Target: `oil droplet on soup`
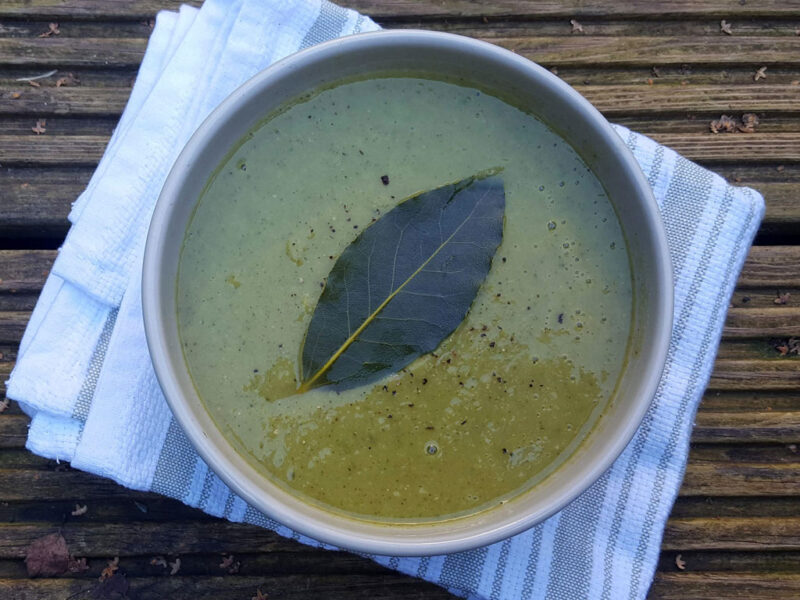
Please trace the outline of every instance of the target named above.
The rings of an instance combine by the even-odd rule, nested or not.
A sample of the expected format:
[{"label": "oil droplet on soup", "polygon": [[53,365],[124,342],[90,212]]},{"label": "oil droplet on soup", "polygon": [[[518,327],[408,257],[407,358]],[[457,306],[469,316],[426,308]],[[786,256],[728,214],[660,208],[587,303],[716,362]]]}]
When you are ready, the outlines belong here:
[{"label": "oil droplet on soup", "polygon": [[[413,78],[388,77],[347,83],[323,91],[270,117],[244,139],[210,180],[186,233],[179,271],[177,312],[185,359],[201,399],[231,445],[267,477],[306,500],[337,512],[386,521],[427,519],[467,514],[490,508],[530,488],[567,460],[596,424],[613,393],[625,361],[632,309],[630,268],[625,242],[616,216],[600,183],[572,148],[538,119],[484,92],[451,83]],[[436,350],[378,383],[339,392],[322,387],[296,396],[299,351],[324,280],[336,258],[361,231],[407,196],[467,177],[492,166],[502,166],[506,193],[506,217],[503,241],[467,318]]]}]

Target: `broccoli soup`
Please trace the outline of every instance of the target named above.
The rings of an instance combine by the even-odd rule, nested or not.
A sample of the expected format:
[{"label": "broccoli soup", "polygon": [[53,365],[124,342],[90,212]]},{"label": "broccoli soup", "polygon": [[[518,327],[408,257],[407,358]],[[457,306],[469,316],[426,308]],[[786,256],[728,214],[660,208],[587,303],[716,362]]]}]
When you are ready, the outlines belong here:
[{"label": "broccoli soup", "polygon": [[[461,516],[492,508],[535,486],[572,455],[607,408],[625,364],[632,313],[631,268],[621,227],[602,185],[570,145],[537,118],[488,93],[455,83],[418,78],[388,77],[346,82],[308,95],[275,112],[239,142],[206,185],[184,237],[177,286],[177,316],[185,360],[201,400],[228,442],[266,477],[303,500],[352,517],[387,522],[410,522]],[[388,241],[377,227],[411,236],[425,229],[408,216],[409,231],[390,221],[415,203],[440,198],[442,215],[462,201],[458,195],[491,181],[503,204],[481,225],[444,238],[483,254],[463,256],[464,269],[483,268],[462,300],[462,315],[441,331],[440,341],[390,363],[373,358],[403,336],[428,337],[440,327],[440,312],[427,309],[422,296],[460,295],[463,280],[446,279],[425,256],[424,244],[399,246],[391,258],[374,247]],[[311,329],[342,329],[351,341],[366,332],[352,313],[313,325],[325,302],[361,294],[354,277],[340,277],[341,264],[360,276],[395,280],[387,274],[405,259],[415,259],[432,273],[427,294],[404,290],[407,316],[368,341],[373,345],[353,369],[378,364],[371,375],[348,385],[322,385],[309,374],[304,355],[312,341]],[[392,297],[365,300],[377,311]],[[456,252],[445,261],[452,267],[460,256]],[[480,240],[494,232],[491,248]],[[369,254],[360,248],[371,238]]]}]

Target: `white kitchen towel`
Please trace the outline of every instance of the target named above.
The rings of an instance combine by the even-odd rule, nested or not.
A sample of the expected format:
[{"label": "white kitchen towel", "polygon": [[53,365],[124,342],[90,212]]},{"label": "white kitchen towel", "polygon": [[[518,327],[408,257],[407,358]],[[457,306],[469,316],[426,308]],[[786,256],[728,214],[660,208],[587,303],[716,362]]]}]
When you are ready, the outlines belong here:
[{"label": "white kitchen towel", "polygon": [[[201,461],[168,410],[155,378],[145,344],[141,313],[140,272],[144,238],[155,200],[173,160],[196,127],[226,95],[256,72],[282,57],[329,38],[378,29],[370,19],[320,0],[207,0],[200,10],[184,7],[179,13],[160,12],[130,100],[94,177],[70,214],[73,225],[28,326],[8,388],[8,396],[19,401],[32,418],[27,447],[40,455],[72,461],[72,466],[108,477],[131,488],[157,491],[218,516],[260,525],[309,544],[318,544],[268,519],[233,494]],[[675,313],[668,361],[655,401],[630,446],[596,484],[561,512],[527,532],[485,548],[459,554],[422,558],[372,557],[381,564],[444,586],[461,597],[486,599],[550,598],[554,600],[644,598],[656,566],[662,532],[683,475],[694,415],[713,366],[729,298],[764,210],[763,198],[751,189],[728,186],[723,179],[643,136],[617,127],[647,176],[662,212],[675,272]]]}]

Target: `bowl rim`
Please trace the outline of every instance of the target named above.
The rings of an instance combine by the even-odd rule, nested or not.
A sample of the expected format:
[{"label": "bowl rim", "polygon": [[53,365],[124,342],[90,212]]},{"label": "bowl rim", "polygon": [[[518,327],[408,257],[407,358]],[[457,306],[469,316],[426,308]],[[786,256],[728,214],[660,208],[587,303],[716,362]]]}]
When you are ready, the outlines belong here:
[{"label": "bowl rim", "polygon": [[[673,279],[666,235],[651,188],[630,150],[599,111],[569,85],[539,65],[495,45],[454,34],[416,30],[383,30],[331,40],[297,52],[267,67],[232,92],[205,120],[190,138],[171,168],[155,206],[146,241],[142,275],[142,306],[147,343],[157,378],[173,415],[196,450],[214,473],[247,502],[281,524],[321,542],[356,551],[383,555],[412,556],[445,554],[467,550],[499,541],[526,530],[562,509],[602,476],[613,464],[634,436],[656,392],[666,360],[673,315]],[[492,528],[457,537],[441,535],[431,538],[424,535],[424,525],[413,525],[421,533],[411,538],[397,538],[394,525],[376,524],[374,534],[354,533],[347,523],[362,523],[294,498],[306,512],[264,496],[264,490],[248,480],[210,440],[175,376],[166,340],[169,324],[163,304],[165,292],[160,275],[165,248],[166,230],[190,166],[217,134],[229,115],[248,99],[258,95],[274,81],[286,76],[302,65],[334,58],[342,51],[368,50],[386,45],[424,44],[436,48],[480,53],[485,57],[527,71],[531,78],[550,88],[566,102],[572,104],[599,133],[631,180],[632,190],[648,207],[645,212],[654,245],[660,250],[653,260],[657,270],[651,276],[665,293],[660,294],[651,310],[659,317],[654,325],[656,334],[649,338],[646,351],[650,356],[648,376],[638,390],[642,396],[614,429],[616,435],[582,473],[582,478],[553,495],[541,508]],[[319,513],[319,519],[309,519],[308,510]],[[174,316],[174,305],[168,311]]]}]

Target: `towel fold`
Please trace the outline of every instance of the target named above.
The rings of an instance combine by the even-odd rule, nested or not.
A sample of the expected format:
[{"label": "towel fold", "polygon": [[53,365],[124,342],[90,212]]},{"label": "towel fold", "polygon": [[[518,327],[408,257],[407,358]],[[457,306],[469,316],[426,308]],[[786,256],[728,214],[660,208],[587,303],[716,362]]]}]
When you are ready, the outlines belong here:
[{"label": "towel fold", "polygon": [[[371,19],[321,0],[206,0],[201,10],[182,6],[179,12],[160,12],[129,102],[93,178],[70,212],[72,226],[30,320],[8,386],[8,396],[18,401],[32,418],[26,447],[42,456],[70,461],[75,468],[102,475],[130,488],[156,491],[229,520],[257,524],[305,543],[326,547],[270,520],[232,493],[197,455],[170,412],[157,383],[147,351],[142,320],[140,277],[144,240],[155,201],[171,165],[194,130],[227,95],[262,68],[295,51],[332,38],[379,29]],[[662,532],[683,475],[694,414],[711,373],[729,299],[764,210],[763,198],[753,190],[728,186],[723,179],[643,136],[617,126],[653,188],[665,226],[675,273],[675,312],[668,361],[655,399],[633,441],[605,475],[567,508],[528,531],[488,547],[452,555],[420,558],[370,557],[385,566],[432,581],[465,598],[644,599],[656,566]]]}]

